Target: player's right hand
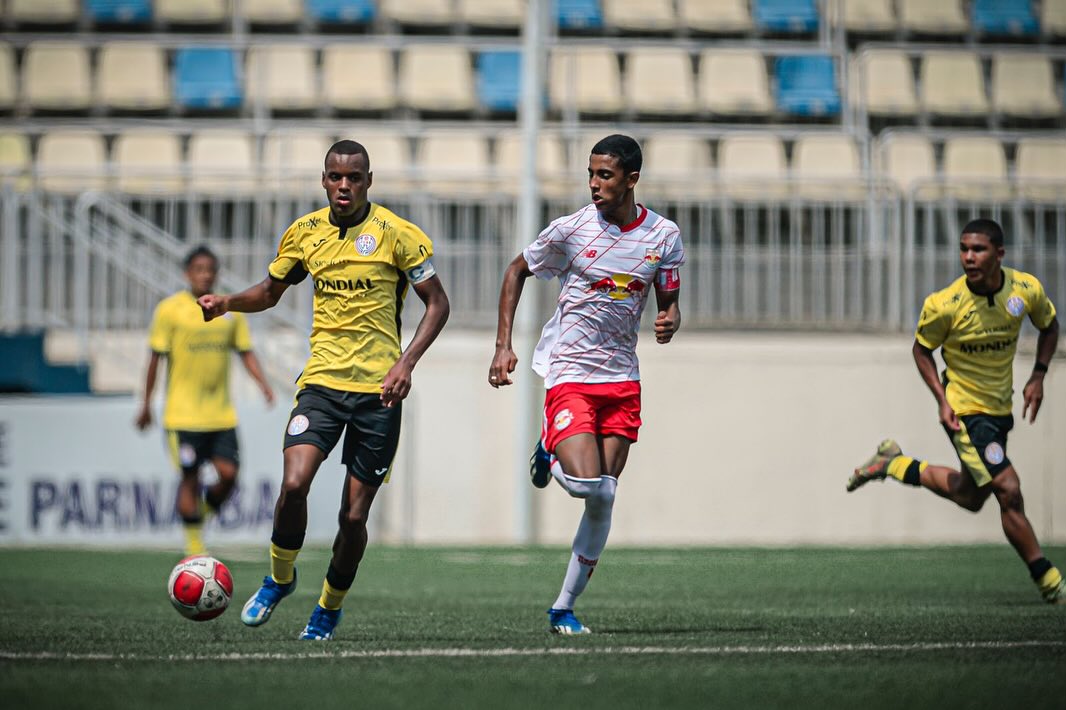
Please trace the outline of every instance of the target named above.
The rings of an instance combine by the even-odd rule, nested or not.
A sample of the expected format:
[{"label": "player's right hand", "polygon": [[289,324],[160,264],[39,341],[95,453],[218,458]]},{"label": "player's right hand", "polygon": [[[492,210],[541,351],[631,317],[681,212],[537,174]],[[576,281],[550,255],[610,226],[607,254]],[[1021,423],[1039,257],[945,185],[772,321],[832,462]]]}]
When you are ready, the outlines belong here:
[{"label": "player's right hand", "polygon": [[143,405],[134,422],[138,430],[143,431],[149,427],[152,421],[152,416],[150,406],[146,404]]},{"label": "player's right hand", "polygon": [[488,381],[493,388],[512,384],[509,374],[515,371],[518,360],[511,347],[497,347],[489,372]]},{"label": "player's right hand", "polygon": [[952,432],[956,432],[961,430],[961,424],[955,412],[950,405],[945,401],[940,405],[939,414],[940,422]]},{"label": "player's right hand", "polygon": [[228,299],[224,296],[213,294],[205,294],[197,299],[197,303],[202,309],[205,322],[207,322],[226,313],[228,309]]}]

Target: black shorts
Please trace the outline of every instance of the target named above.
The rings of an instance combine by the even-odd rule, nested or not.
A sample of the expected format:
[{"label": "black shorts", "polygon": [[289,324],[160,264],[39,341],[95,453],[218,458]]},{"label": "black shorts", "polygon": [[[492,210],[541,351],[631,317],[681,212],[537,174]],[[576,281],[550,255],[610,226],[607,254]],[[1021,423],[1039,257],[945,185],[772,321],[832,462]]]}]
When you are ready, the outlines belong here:
[{"label": "black shorts", "polygon": [[401,402],[390,408],[384,407],[379,394],[341,391],[318,385],[307,385],[298,392],[285,434],[283,448],[301,444],[312,444],[328,455],[336,445],[342,432],[346,429],[342,453],[342,462],[347,467],[349,474],[369,485],[377,487],[385,480],[391,468],[398,446],[401,422]]},{"label": "black shorts", "polygon": [[1008,433],[1013,428],[1014,420],[1012,415],[999,416],[983,414],[959,416],[962,427],[959,432],[952,432],[944,428],[955,448],[963,467],[980,487],[991,482],[994,477],[1012,464],[1006,454]]},{"label": "black shorts", "polygon": [[175,468],[181,470],[199,469],[204,463],[216,458],[232,462],[235,466],[239,466],[239,447],[235,428],[221,430],[206,431],[167,430],[167,442],[170,455]]}]

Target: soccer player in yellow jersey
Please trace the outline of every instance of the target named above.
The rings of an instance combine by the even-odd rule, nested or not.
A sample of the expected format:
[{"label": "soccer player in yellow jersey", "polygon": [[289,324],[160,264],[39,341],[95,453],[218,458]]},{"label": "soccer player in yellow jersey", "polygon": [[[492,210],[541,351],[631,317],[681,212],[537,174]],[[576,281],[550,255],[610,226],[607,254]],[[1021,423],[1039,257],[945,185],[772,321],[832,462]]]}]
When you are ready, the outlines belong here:
[{"label": "soccer player in yellow jersey", "polygon": [[[184,260],[185,274],[189,287],[161,301],[155,310],[150,329],[149,343],[151,351],[148,362],[143,402],[134,424],[141,430],[147,429],[152,421],[151,402],[161,358],[167,359],[167,380],[163,423],[173,464],[182,474],[177,497],[177,510],[183,521],[186,538],[186,555],[206,554],[201,533],[204,513],[218,511],[233,490],[239,471],[239,448],[236,434],[237,414],[230,399],[229,380],[231,352],[237,351],[247,371],[259,386],[268,404],[273,403],[274,395],[262,372],[252,348],[247,322],[239,313],[209,324],[205,322],[196,299],[211,292],[218,274],[218,259],[208,248],[198,247],[190,252]],[[200,469],[209,460],[218,473],[218,481],[200,497]]]},{"label": "soccer player in yellow jersey", "polygon": [[[398,444],[402,401],[410,391],[413,368],[443,328],[449,314],[449,301],[432,264],[433,244],[421,229],[367,198],[372,179],[369,156],[361,144],[346,139],[334,144],[327,153],[321,181],[329,206],[298,218],[282,236],[278,252],[262,282],[232,296],[205,295],[198,300],[207,321],[232,311],[255,312],[274,306],[288,287],[310,276],[315,291],[310,357],[297,383],[299,388],[284,439],[284,474],[276,507],[270,552],[271,572],[242,610],[241,620],[250,627],[266,623],[279,601],[296,589],[295,561],[304,541],[307,517],[307,496],[316,471],[344,434],[342,462],[346,468],[338,531],[319,601],[299,638],[310,640],[330,640],[341,617],[342,602],[354,580],[367,543],[366,523],[372,502],[391,467]],[[400,351],[400,314],[409,285],[427,307],[406,350]]]},{"label": "soccer player in yellow jersey", "polygon": [[[846,487],[849,493],[869,481],[891,477],[913,486],[922,486],[970,511],[978,511],[993,493],[999,504],[1004,534],[1026,564],[1045,602],[1066,604],[1066,584],[1060,571],[1045,558],[1025,513],[1018,475],[1006,454],[1007,436],[1012,427],[1012,365],[1022,322],[1026,315],[1039,331],[1035,364],[1023,391],[1023,417],[1034,422],[1043,401],[1043,381],[1058,342],[1059,328],[1055,309],[1035,276],[1003,266],[1004,240],[1002,228],[993,220],[977,219],[964,226],[959,246],[964,276],[925,299],[912,351],[920,374],[939,404],[939,419],[959,456],[962,470],[929,464],[904,455],[895,440],[883,441],[872,458],[855,470]],[[933,351],[939,347],[947,368],[939,379]]]}]

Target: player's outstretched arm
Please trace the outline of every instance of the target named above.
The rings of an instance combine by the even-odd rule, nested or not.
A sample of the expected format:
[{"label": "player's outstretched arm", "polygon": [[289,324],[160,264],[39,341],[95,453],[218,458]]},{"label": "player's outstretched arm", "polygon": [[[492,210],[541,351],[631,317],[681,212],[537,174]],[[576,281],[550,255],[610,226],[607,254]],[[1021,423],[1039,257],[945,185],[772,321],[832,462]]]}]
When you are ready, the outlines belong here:
[{"label": "player's outstretched arm", "polygon": [[1059,337],[1059,326],[1057,318],[1053,318],[1050,324],[1039,332],[1036,358],[1033,371],[1028,380],[1023,390],[1023,419],[1027,419],[1031,424],[1035,421],[1043,399],[1043,381],[1051,360],[1056,350]]},{"label": "player's outstretched arm", "polygon": [[493,388],[513,384],[509,376],[515,370],[518,360],[513,350],[512,337],[514,318],[526,279],[533,275],[523,254],[519,254],[511,263],[505,271],[498,305],[498,321],[495,352],[490,368],[488,380]]},{"label": "player's outstretched arm", "polygon": [[412,286],[425,306],[425,311],[408,346],[399,359],[388,372],[382,384],[381,402],[388,408],[402,400],[410,393],[412,371],[417,363],[442,330],[450,314],[450,303],[439,277],[435,275]]},{"label": "player's outstretched arm", "polygon": [[139,431],[144,431],[152,424],[152,416],[150,404],[155,385],[160,357],[159,353],[152,351],[150,355],[148,363],[142,404],[135,421],[135,425]]},{"label": "player's outstretched arm", "polygon": [[248,350],[240,352],[241,361],[247,371],[260,388],[268,407],[273,405],[274,401],[274,393],[263,373],[257,357],[253,351]]},{"label": "player's outstretched arm", "polygon": [[679,290],[666,291],[656,287],[655,291],[658,313],[654,325],[655,335],[657,343],[662,344],[669,343],[676,332],[680,329],[681,317],[679,306]]},{"label": "player's outstretched arm", "polygon": [[269,277],[237,294],[227,295],[207,294],[198,298],[197,302],[203,310],[204,320],[209,321],[230,311],[249,313],[266,310],[276,305],[287,288],[289,284]]},{"label": "player's outstretched arm", "polygon": [[940,420],[950,431],[958,431],[962,428],[956,414],[947,401],[945,389],[938,376],[936,363],[933,356],[933,352],[915,339],[912,349],[912,353],[920,375],[922,379],[933,394],[938,403]]}]

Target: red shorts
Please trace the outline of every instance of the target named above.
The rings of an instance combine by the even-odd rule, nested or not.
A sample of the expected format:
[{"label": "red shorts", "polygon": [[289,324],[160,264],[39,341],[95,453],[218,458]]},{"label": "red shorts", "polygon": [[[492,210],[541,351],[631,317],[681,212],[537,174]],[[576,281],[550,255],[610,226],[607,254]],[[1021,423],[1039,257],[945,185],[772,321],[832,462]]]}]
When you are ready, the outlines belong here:
[{"label": "red shorts", "polygon": [[552,453],[560,441],[576,434],[589,433],[600,435],[621,435],[633,442],[637,441],[640,426],[641,390],[639,381],[591,384],[563,383],[549,389],[546,393],[542,431],[542,441],[546,450]]}]

